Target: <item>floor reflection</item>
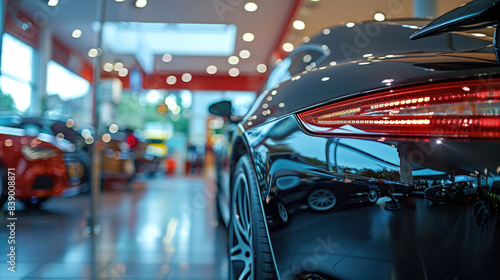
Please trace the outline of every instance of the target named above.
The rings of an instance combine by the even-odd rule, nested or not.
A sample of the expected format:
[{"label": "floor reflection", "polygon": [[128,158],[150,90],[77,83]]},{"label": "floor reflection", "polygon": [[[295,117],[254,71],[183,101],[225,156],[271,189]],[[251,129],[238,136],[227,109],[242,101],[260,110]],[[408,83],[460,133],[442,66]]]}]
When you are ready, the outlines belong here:
[{"label": "floor reflection", "polygon": [[[159,179],[137,182],[131,194],[120,190],[107,191],[103,193],[100,209],[101,234],[95,237],[84,235],[89,211],[88,195],[83,195],[65,198],[56,198],[46,203],[42,210],[17,210],[16,247],[16,273],[8,272],[7,255],[2,253],[0,257],[0,280],[27,279],[226,279],[227,267],[227,240],[223,228],[217,225],[214,200],[214,183],[207,184],[204,179],[190,178]],[[0,239],[5,241],[8,233],[5,228],[6,215],[4,211],[0,218],[3,222]],[[4,243],[0,247],[6,253],[8,243]]]}]

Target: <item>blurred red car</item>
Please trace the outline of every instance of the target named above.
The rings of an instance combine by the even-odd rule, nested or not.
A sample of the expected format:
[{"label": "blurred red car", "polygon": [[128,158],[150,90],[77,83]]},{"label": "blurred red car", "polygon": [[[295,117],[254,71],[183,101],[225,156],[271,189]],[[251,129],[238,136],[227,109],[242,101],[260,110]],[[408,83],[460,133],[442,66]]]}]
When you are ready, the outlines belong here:
[{"label": "blurred red car", "polygon": [[16,128],[6,127],[0,126],[0,190],[1,188],[0,207],[5,203],[8,193],[7,170],[15,174],[15,196],[17,201],[21,201],[28,207],[36,207],[40,205],[52,196],[57,196],[73,188],[78,188],[79,186],[72,183],[82,175],[78,172],[78,166],[75,166],[73,162],[65,162],[63,150],[52,143],[50,138],[46,139],[42,133],[37,137],[26,135],[25,130]]}]

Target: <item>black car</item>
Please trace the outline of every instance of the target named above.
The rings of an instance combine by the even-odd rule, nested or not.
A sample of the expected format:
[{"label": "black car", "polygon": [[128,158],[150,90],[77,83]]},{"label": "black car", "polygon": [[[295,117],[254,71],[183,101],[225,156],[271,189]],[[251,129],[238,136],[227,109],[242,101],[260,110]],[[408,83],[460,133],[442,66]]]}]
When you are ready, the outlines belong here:
[{"label": "black car", "polygon": [[[229,279],[500,279],[497,265],[500,261],[499,225],[487,227],[487,233],[472,224],[472,207],[429,207],[425,199],[411,196],[413,179],[454,178],[457,171],[478,174],[482,181],[500,166],[500,59],[499,31],[496,26],[500,21],[500,0],[477,0],[454,10],[431,22],[417,19],[358,23],[335,27],[314,37],[306,44],[297,48],[271,72],[264,89],[246,116],[238,124],[233,122],[231,136],[224,147],[218,150],[218,186],[217,205],[223,221],[229,226]],[[367,183],[376,182],[380,192],[386,191],[388,197],[379,198],[376,204],[361,203],[332,211],[316,211],[311,203],[295,207],[285,226],[272,226],[280,212],[280,201],[289,215],[286,201],[301,201],[307,192],[338,187],[338,174],[351,174],[360,178],[370,178]],[[231,117],[230,107],[224,102],[210,106],[211,113]],[[404,192],[408,207],[387,207],[389,203],[398,203],[398,197],[390,195],[398,189]],[[353,184],[345,184],[345,188],[354,188]],[[288,161],[282,165],[278,159],[284,159]],[[278,187],[280,180],[286,191]],[[338,194],[332,191],[326,197]]]},{"label": "black car", "polygon": [[472,180],[461,181],[449,184],[429,188],[424,191],[424,198],[428,199],[435,204],[439,204],[441,202],[449,203],[450,202],[457,202],[461,203],[468,202],[475,202],[478,198],[478,188],[477,179],[470,179]]}]

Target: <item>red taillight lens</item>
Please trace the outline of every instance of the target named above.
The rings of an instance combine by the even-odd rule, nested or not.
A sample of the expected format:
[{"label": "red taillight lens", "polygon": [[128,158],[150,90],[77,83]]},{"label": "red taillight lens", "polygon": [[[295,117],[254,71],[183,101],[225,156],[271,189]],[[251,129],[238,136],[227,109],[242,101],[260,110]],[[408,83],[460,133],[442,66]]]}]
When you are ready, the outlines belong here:
[{"label": "red taillight lens", "polygon": [[349,135],[411,137],[469,138],[500,139],[500,79],[490,79],[488,80],[465,81],[434,85],[429,85],[386,91],[364,96],[327,105],[298,114],[299,118],[307,130],[313,133],[326,134]]}]

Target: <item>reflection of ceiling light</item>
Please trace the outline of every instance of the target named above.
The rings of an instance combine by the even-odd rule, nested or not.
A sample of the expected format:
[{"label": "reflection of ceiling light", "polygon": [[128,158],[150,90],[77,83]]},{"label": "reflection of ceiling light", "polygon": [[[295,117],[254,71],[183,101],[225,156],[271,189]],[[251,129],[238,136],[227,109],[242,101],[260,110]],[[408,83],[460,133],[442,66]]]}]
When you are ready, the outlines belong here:
[{"label": "reflection of ceiling light", "polygon": [[138,8],[144,8],[147,4],[147,0],[136,0],[135,6]]},{"label": "reflection of ceiling light", "polygon": [[49,0],[47,4],[52,7],[57,6],[59,2],[58,0]]},{"label": "reflection of ceiling light", "polygon": [[190,82],[192,79],[192,75],[189,73],[184,73],[181,78],[183,82]]},{"label": "reflection of ceiling light", "polygon": [[72,37],[75,38],[80,38],[82,34],[82,31],[79,29],[75,29],[72,33]]},{"label": "reflection of ceiling light", "polygon": [[115,133],[118,132],[118,128],[119,129],[118,125],[114,124],[112,124],[109,126],[109,130],[111,133]]},{"label": "reflection of ceiling light", "polygon": [[165,54],[162,56],[162,60],[165,62],[170,62],[172,59],[172,55],[170,54]]},{"label": "reflection of ceiling light", "polygon": [[245,33],[244,35],[243,33],[242,39],[246,42],[252,42],[255,38],[254,34],[252,33]]},{"label": "reflection of ceiling light", "polygon": [[302,41],[305,43],[308,43],[310,41],[310,37],[306,36],[305,36]]},{"label": "reflection of ceiling light", "polygon": [[91,57],[96,57],[98,54],[98,50],[94,48],[91,48],[88,52],[88,56]]},{"label": "reflection of ceiling light", "polygon": [[118,74],[120,77],[124,77],[128,75],[128,70],[127,68],[123,68],[118,71]]},{"label": "reflection of ceiling light", "polygon": [[168,76],[166,80],[166,83],[170,85],[174,85],[177,81],[177,78],[176,77],[171,75],[172,76]]},{"label": "reflection of ceiling light", "polygon": [[375,13],[374,15],[374,19],[377,21],[384,21],[386,17],[385,16],[383,13],[377,12],[379,13]]},{"label": "reflection of ceiling light", "polygon": [[470,33],[474,36],[479,37],[486,37],[486,34],[480,33]]},{"label": "reflection of ceiling light", "polygon": [[103,65],[103,70],[107,72],[109,72],[113,71],[113,64],[108,62]]},{"label": "reflection of ceiling light", "polygon": [[293,23],[293,27],[297,30],[301,30],[305,29],[305,23],[303,21],[299,20],[295,20]]},{"label": "reflection of ceiling light", "polygon": [[346,24],[346,27],[351,28],[355,26],[355,23],[351,22],[350,22]]},{"label": "reflection of ceiling light", "polygon": [[289,52],[293,51],[294,47],[293,44],[289,43],[284,43],[282,47],[285,52]]},{"label": "reflection of ceiling light", "polygon": [[321,0],[309,0],[312,2],[319,2]]},{"label": "reflection of ceiling light", "polygon": [[206,68],[206,72],[209,74],[215,74],[217,71],[217,67],[213,65],[211,65]]},{"label": "reflection of ceiling light", "polygon": [[115,2],[123,2],[125,0],[115,0]]},{"label": "reflection of ceiling light", "polygon": [[253,12],[257,10],[258,9],[258,5],[257,4],[252,2],[249,2],[244,5],[244,9],[248,12]]},{"label": "reflection of ceiling light", "polygon": [[113,69],[116,71],[118,71],[124,67],[123,63],[119,62],[116,62],[114,65]]},{"label": "reflection of ceiling light", "polygon": [[235,65],[239,63],[239,58],[236,56],[230,56],[228,59],[228,63],[232,65]]},{"label": "reflection of ceiling light", "polygon": [[265,73],[267,70],[267,66],[264,64],[259,64],[257,67],[257,71],[260,73]]},{"label": "reflection of ceiling light", "polygon": [[331,31],[329,30],[331,29],[325,29],[321,32],[325,35],[329,35]]},{"label": "reflection of ceiling light", "polygon": [[250,57],[250,52],[247,50],[242,50],[239,52],[239,56],[244,59],[246,59]]},{"label": "reflection of ceiling light", "polygon": [[240,73],[239,69],[237,68],[230,68],[228,72],[231,77],[237,77]]}]

